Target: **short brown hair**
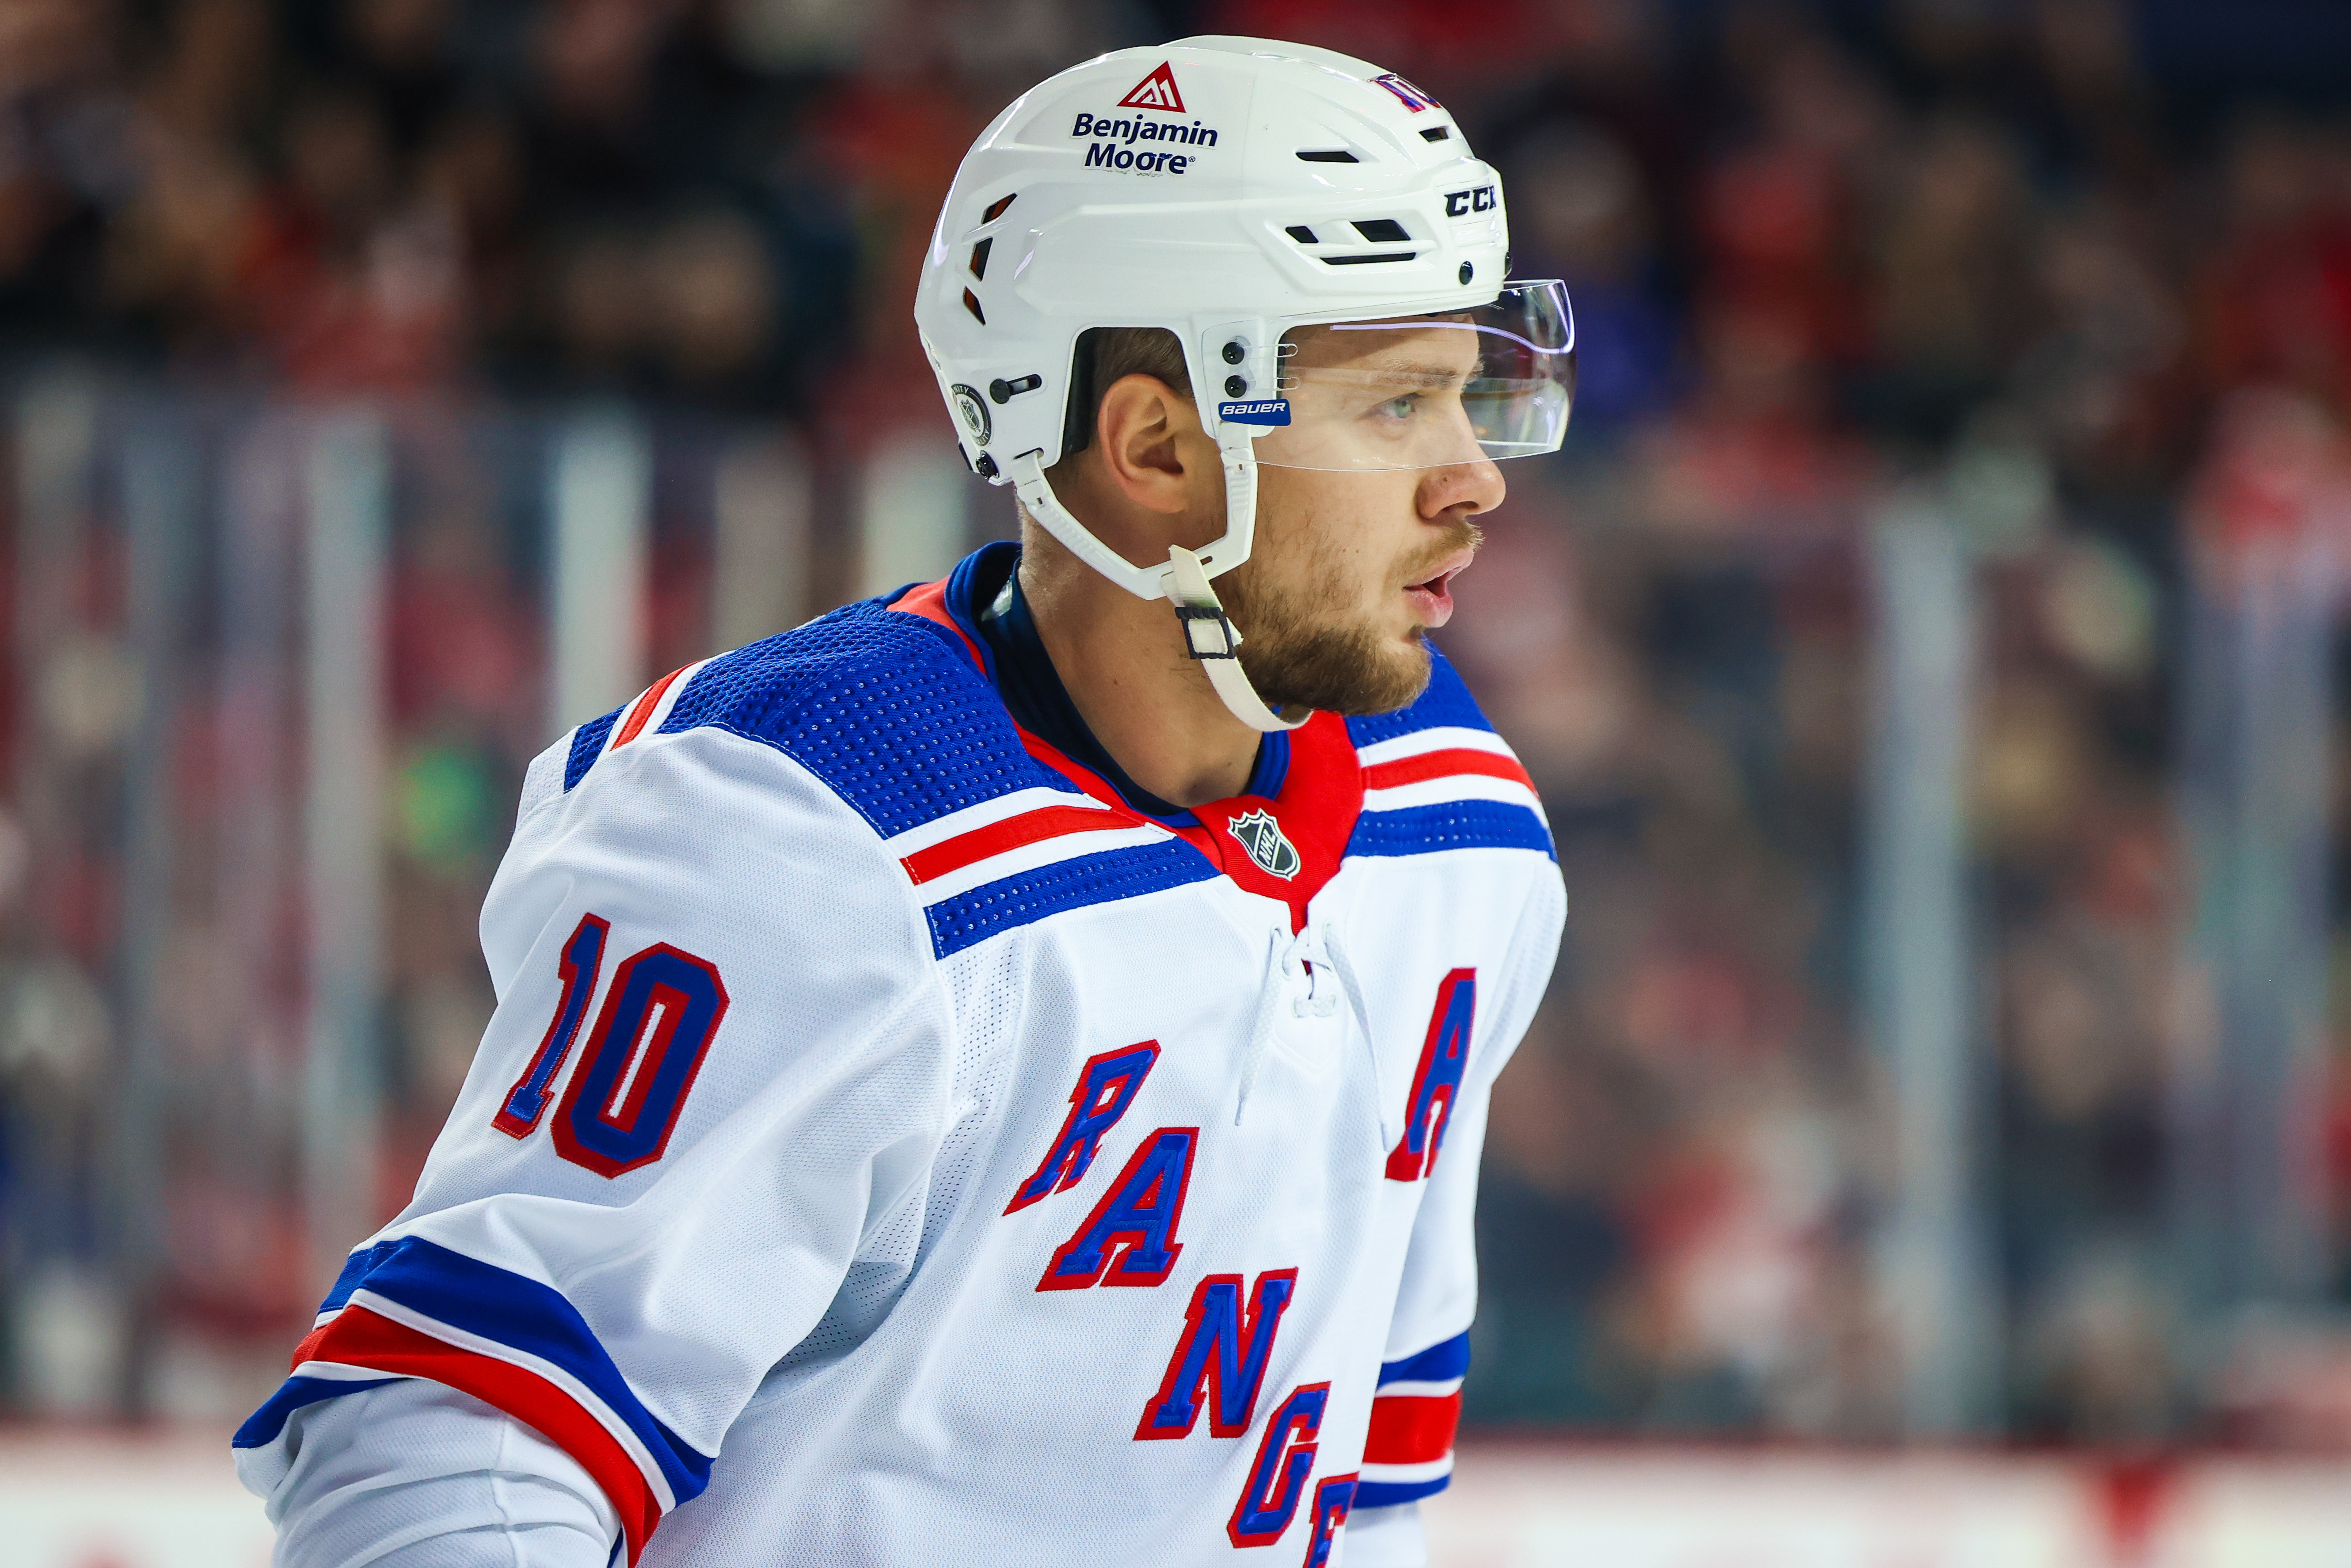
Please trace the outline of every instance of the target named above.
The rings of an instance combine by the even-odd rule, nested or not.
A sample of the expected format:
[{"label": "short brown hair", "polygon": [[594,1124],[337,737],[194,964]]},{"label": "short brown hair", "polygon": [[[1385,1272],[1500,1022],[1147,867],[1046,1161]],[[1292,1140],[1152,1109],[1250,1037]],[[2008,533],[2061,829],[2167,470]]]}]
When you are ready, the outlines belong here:
[{"label": "short brown hair", "polygon": [[1097,423],[1103,392],[1127,375],[1142,374],[1155,378],[1186,397],[1192,391],[1180,339],[1165,328],[1096,328],[1081,332],[1074,351],[1061,457],[1065,458],[1088,448]]}]

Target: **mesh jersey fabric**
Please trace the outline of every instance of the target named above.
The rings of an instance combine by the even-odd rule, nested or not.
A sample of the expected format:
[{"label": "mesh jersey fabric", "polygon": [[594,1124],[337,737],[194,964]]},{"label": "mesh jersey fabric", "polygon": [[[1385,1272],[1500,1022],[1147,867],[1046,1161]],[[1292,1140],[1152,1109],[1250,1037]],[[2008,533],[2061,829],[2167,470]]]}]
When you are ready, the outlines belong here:
[{"label": "mesh jersey fabric", "polygon": [[[1247,888],[1190,838],[1101,799],[1033,754],[954,627],[873,601],[677,674],[542,756],[481,924],[499,1008],[410,1206],[357,1250],[283,1387],[238,1433],[240,1472],[265,1495],[288,1483],[298,1413],[423,1379],[500,1409],[559,1448],[606,1498],[629,1559],[660,1564],[1096,1563],[1110,1540],[1157,1563],[1216,1563],[1265,1545],[1307,1553],[1340,1536],[1350,1507],[1395,1508],[1443,1486],[1475,1292],[1468,1219],[1489,1091],[1542,993],[1565,905],[1540,808],[1515,762],[1442,662],[1421,706],[1341,733],[1353,792],[1312,791],[1302,762],[1252,827],[1202,813],[1254,855],[1290,834],[1334,846],[1332,868],[1297,911],[1264,877]],[[1408,834],[1445,813],[1514,818],[1510,832]]]}]

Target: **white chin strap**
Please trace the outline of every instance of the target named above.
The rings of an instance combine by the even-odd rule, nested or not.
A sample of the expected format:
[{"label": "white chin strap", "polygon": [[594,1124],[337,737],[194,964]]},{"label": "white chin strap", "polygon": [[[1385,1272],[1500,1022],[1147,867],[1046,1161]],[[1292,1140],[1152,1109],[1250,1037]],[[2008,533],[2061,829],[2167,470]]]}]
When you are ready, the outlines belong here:
[{"label": "white chin strap", "polygon": [[1238,662],[1238,648],[1243,639],[1224,612],[1198,555],[1181,547],[1171,547],[1169,566],[1164,576],[1165,591],[1182,623],[1188,654],[1197,662],[1228,710],[1244,723],[1259,731],[1272,732],[1290,730],[1303,724],[1312,710],[1301,710],[1296,718],[1285,718],[1270,708],[1257,694]]},{"label": "white chin strap", "polygon": [[1032,451],[1012,459],[1008,466],[1018,496],[1030,516],[1093,570],[1144,600],[1165,596],[1173,605],[1183,627],[1187,653],[1199,664],[1223,704],[1240,721],[1261,733],[1294,730],[1311,716],[1311,708],[1287,718],[1270,708],[1255,691],[1238,660],[1242,636],[1227,616],[1209,579],[1247,561],[1253,539],[1258,475],[1249,427],[1228,423],[1218,434],[1228,498],[1228,532],[1198,552],[1173,546],[1166,564],[1138,569],[1098,540],[1059,500],[1044,473],[1041,452]]}]

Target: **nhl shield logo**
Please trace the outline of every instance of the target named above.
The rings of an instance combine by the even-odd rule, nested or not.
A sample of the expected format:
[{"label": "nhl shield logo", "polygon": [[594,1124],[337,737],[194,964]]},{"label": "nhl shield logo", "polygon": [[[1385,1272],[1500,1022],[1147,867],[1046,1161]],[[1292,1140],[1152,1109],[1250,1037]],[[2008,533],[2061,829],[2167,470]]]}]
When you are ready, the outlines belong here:
[{"label": "nhl shield logo", "polygon": [[1286,880],[1294,878],[1301,868],[1301,858],[1292,843],[1287,839],[1274,817],[1263,809],[1256,809],[1231,820],[1227,824],[1228,831],[1244,847],[1253,862],[1270,875]]}]

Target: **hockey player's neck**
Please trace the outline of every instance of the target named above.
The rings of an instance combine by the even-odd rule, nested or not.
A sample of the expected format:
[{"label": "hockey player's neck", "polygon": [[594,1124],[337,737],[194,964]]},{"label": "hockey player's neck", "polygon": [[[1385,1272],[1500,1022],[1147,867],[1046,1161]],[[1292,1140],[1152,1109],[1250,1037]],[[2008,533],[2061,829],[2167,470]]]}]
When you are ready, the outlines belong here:
[{"label": "hockey player's neck", "polygon": [[1257,757],[1259,736],[1230,714],[1181,644],[1180,624],[1165,601],[1142,600],[1092,571],[1031,526],[1025,528],[1020,584],[1056,672],[1092,733],[1137,785],[1164,800],[1189,808],[1238,794],[1246,788]]}]

